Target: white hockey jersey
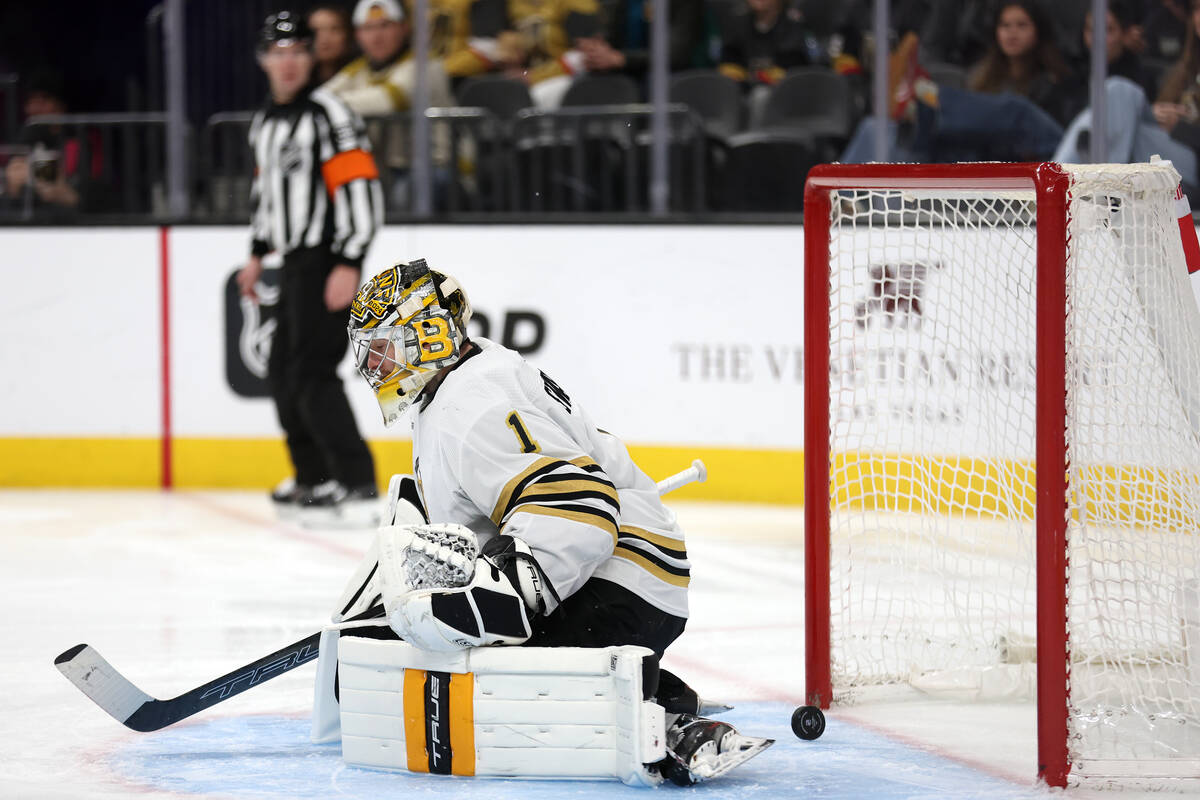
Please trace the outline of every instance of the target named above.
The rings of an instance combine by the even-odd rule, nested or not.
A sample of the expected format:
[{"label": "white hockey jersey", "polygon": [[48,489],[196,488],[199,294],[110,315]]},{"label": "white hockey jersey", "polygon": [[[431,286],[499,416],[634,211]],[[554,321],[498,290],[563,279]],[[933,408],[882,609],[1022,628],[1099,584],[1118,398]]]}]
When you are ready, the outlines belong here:
[{"label": "white hockey jersey", "polygon": [[618,583],[667,613],[686,618],[689,569],[683,535],[673,514],[660,500],[655,482],[638,468],[618,438],[597,428],[572,396],[515,352],[485,339],[472,339],[480,351],[471,354],[447,375],[429,402],[419,404],[413,421],[414,471],[430,521],[463,523],[478,535],[481,545],[500,532],[524,539],[561,598],[567,598],[593,576]]}]

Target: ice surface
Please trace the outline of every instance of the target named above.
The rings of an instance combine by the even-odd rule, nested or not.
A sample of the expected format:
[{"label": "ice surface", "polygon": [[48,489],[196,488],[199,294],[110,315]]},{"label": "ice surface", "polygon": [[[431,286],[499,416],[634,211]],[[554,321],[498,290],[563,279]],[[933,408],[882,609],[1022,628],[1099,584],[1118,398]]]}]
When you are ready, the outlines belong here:
[{"label": "ice surface", "polygon": [[[318,629],[370,539],[370,532],[309,531],[275,520],[264,494],[239,492],[129,492],[0,490],[0,588],[5,606],[0,671],[0,798],[225,797],[276,798],[486,797],[494,800],[643,795],[681,791],[668,785],[652,791],[608,783],[515,782],[373,772],[343,766],[337,746],[313,746],[307,740],[313,666],[302,667],[170,728],[149,735],[127,731],[68,683],[53,666],[54,655],[80,642],[90,643],[139,688],[159,698],[172,697]],[[825,736],[812,743],[795,739],[787,723],[803,692],[802,510],[677,502],[693,567],[691,624],[665,658],[665,666],[680,674],[705,697],[738,705],[727,718],[748,734],[777,737],[778,744],[725,778],[693,789],[712,797],[791,798],[1054,797],[1035,783],[1034,716],[1030,705],[965,705],[902,696],[831,712]],[[1072,789],[1067,797],[1115,796]]]}]

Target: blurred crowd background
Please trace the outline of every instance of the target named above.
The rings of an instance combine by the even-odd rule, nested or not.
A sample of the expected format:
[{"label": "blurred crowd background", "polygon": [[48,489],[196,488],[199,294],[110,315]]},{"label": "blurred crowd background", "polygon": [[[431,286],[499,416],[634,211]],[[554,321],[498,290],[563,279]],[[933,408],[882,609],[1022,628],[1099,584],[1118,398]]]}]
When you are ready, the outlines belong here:
[{"label": "blurred crowd background", "polygon": [[[804,175],[816,162],[876,160],[881,123],[889,161],[1087,159],[1089,151],[1090,0],[892,0],[888,10],[888,42],[873,36],[874,0],[669,0],[666,136],[670,215],[790,213],[801,209]],[[246,138],[251,113],[265,101],[266,82],[255,60],[255,35],[280,0],[174,0],[179,30],[166,29],[168,2],[87,3],[64,0],[51,6],[9,2],[0,9],[0,217],[4,221],[191,220],[239,223],[247,220],[252,166]],[[433,218],[516,215],[635,216],[651,207],[649,180],[654,132],[649,90],[653,0],[427,0],[427,45],[430,199]],[[1106,5],[1107,136],[1104,160],[1142,160],[1154,152],[1173,159],[1193,193],[1200,136],[1200,0],[1111,0]],[[349,1],[292,6],[306,15],[315,36],[316,78],[365,117],[384,181],[389,220],[413,217],[412,101],[416,74],[414,9],[407,0],[377,0],[364,12]],[[877,46],[890,54],[886,115],[872,116],[872,74]],[[171,42],[182,47],[182,67],[171,73]],[[182,195],[171,202],[171,173]]]}]

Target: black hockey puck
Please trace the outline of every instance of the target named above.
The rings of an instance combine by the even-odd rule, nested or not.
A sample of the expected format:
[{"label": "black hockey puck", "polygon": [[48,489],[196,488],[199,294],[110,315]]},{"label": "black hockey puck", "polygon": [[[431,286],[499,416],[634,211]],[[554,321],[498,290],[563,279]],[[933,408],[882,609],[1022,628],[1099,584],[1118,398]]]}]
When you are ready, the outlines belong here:
[{"label": "black hockey puck", "polygon": [[814,706],[799,706],[793,713],[791,720],[791,727],[797,737],[807,740],[815,740],[823,734],[826,724],[824,715],[820,709]]}]

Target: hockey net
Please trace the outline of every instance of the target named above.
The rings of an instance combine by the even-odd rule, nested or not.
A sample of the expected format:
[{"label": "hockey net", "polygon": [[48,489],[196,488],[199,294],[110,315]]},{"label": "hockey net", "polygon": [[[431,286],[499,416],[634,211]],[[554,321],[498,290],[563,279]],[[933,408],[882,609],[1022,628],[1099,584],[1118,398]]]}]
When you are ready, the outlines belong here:
[{"label": "hockey net", "polygon": [[1179,176],[1167,165],[1065,167],[1048,165],[826,166],[812,171],[806,198],[806,491],[809,700],[823,705],[852,699],[870,686],[903,683],[968,699],[1038,698],[1039,758],[1047,782],[1062,786],[1068,777],[1200,777],[1200,321],[1186,271],[1172,204]]}]

